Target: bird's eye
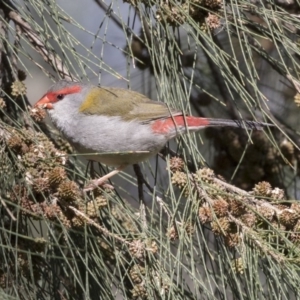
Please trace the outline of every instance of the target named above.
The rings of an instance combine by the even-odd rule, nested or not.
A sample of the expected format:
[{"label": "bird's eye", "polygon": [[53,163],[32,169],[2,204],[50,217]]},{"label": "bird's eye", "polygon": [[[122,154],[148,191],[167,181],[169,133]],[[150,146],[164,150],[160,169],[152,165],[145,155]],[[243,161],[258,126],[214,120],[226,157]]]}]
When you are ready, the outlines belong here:
[{"label": "bird's eye", "polygon": [[61,100],[65,97],[64,96],[63,94],[59,94],[58,96],[57,94],[57,99],[60,100]]}]

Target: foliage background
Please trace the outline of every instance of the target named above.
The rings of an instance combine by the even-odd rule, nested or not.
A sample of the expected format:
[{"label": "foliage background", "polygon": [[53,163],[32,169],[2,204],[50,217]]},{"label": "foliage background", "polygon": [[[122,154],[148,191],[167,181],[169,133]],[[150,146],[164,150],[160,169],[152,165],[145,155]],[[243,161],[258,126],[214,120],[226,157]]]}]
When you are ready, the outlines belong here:
[{"label": "foliage background", "polygon": [[[300,87],[299,82],[299,4],[295,1],[222,1],[218,0],[121,2],[117,1],[5,1],[0,2],[0,161],[1,211],[0,286],[3,299],[229,299],[297,299],[299,295],[299,266],[300,208],[297,201],[299,190],[299,124],[298,111]],[[158,156],[113,180],[114,188],[83,195],[81,188],[94,173],[86,171],[86,164],[44,119],[43,111],[32,111],[30,107],[47,89],[51,82],[60,78],[89,81],[96,84],[131,88],[193,115],[270,122],[276,125],[263,131],[244,131],[240,129],[208,129],[200,133],[183,136],[168,144]],[[107,172],[106,168],[94,166],[94,172]]]}]

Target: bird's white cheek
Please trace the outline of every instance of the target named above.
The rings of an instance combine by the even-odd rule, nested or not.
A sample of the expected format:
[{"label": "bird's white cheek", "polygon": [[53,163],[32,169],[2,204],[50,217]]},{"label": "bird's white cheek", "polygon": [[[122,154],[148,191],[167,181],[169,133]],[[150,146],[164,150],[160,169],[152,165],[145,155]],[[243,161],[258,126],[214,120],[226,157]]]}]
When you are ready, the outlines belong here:
[{"label": "bird's white cheek", "polygon": [[73,136],[74,134],[74,128],[75,128],[78,121],[77,120],[76,115],[78,115],[77,111],[70,105],[67,105],[70,103],[65,103],[63,101],[59,102],[58,102],[53,105],[53,109],[49,109],[48,112],[52,122],[64,135],[69,136]]}]

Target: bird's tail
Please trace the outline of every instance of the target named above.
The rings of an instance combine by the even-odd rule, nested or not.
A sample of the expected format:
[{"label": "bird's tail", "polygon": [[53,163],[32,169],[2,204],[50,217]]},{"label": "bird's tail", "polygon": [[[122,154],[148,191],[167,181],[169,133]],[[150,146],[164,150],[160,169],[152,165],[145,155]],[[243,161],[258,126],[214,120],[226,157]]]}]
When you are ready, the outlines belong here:
[{"label": "bird's tail", "polygon": [[212,127],[234,127],[246,129],[252,130],[250,129],[261,130],[265,127],[275,126],[273,124],[269,123],[253,121],[243,120],[235,120],[221,119],[207,118],[208,124],[205,126]]},{"label": "bird's tail", "polygon": [[266,123],[253,121],[239,120],[218,119],[210,118],[205,118],[190,116],[185,116],[180,115],[170,118],[163,119],[157,120],[152,123],[152,128],[153,132],[158,133],[170,134],[175,137],[178,132],[186,132],[187,127],[189,131],[197,131],[202,128],[209,127],[234,127],[246,129],[252,129],[261,130],[265,127],[269,126],[273,126],[273,124]]}]

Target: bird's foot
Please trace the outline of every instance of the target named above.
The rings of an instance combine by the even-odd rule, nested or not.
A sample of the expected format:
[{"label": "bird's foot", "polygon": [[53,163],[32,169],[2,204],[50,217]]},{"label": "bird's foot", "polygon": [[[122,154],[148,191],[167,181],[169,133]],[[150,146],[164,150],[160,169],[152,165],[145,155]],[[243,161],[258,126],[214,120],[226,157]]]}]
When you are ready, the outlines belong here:
[{"label": "bird's foot", "polygon": [[93,180],[88,183],[88,185],[87,185],[83,188],[83,192],[93,191],[95,189],[99,187],[102,187],[104,189],[109,189],[113,190],[114,188],[111,184],[107,183],[104,182],[107,180],[102,180],[102,178],[98,178],[100,179]]},{"label": "bird's foot", "polygon": [[91,191],[98,187],[99,186],[106,187],[112,189],[114,189],[115,188],[111,185],[107,183],[105,183],[107,180],[121,171],[127,166],[125,165],[123,167],[123,165],[114,170],[102,177],[91,181],[83,190],[85,192]]}]

